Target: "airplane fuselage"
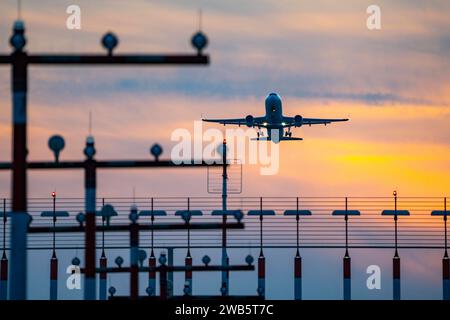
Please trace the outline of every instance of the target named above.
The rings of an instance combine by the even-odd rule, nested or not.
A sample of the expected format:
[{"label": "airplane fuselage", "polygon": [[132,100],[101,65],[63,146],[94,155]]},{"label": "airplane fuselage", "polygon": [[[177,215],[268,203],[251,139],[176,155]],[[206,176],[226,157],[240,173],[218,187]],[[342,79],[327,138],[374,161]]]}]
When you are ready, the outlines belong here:
[{"label": "airplane fuselage", "polygon": [[265,104],[267,127],[269,129],[278,129],[283,128],[282,121],[283,123],[282,104],[281,97],[275,93],[271,93],[266,97]]}]

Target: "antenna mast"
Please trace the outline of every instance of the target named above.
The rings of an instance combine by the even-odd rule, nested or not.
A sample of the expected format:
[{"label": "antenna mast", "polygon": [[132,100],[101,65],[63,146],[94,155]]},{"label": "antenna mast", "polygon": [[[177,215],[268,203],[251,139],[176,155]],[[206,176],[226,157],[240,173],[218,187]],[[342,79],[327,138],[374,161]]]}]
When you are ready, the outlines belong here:
[{"label": "antenna mast", "polygon": [[17,0],[17,19],[20,20],[21,20],[21,8],[22,10],[21,0]]},{"label": "antenna mast", "polygon": [[92,111],[89,111],[89,118],[88,131],[90,137],[92,134]]}]

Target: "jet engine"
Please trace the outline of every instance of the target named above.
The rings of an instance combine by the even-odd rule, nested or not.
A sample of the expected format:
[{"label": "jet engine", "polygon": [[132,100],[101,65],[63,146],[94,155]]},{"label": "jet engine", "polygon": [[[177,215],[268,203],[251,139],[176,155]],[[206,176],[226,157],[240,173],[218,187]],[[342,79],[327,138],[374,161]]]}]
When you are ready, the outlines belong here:
[{"label": "jet engine", "polygon": [[247,115],[245,119],[246,121],[246,125],[249,127],[253,127],[254,121],[254,117],[250,115],[248,115],[248,117]]},{"label": "jet engine", "polygon": [[302,116],[298,115],[297,114],[294,118],[294,123],[295,127],[301,127],[302,125],[303,120]]}]

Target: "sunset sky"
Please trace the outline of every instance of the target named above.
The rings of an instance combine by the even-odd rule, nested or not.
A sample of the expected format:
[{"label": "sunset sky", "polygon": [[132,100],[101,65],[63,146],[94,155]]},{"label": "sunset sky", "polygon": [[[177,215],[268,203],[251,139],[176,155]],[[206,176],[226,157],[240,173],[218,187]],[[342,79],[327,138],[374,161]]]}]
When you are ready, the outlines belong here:
[{"label": "sunset sky", "polygon": [[[88,134],[88,115],[91,110],[98,159],[150,158],[149,147],[157,141],[164,147],[163,157],[170,157],[170,134],[179,127],[192,130],[194,121],[204,118],[259,116],[264,114],[264,98],[270,91],[282,95],[284,115],[311,117],[349,117],[350,122],[295,129],[293,135],[303,137],[305,141],[281,143],[280,148],[280,172],[273,176],[261,176],[257,165],[244,165],[243,195],[285,196],[390,196],[393,190],[404,196],[448,196],[450,189],[450,11],[450,2],[443,0],[350,1],[314,0],[182,1],[153,1],[23,0],[21,14],[26,26],[27,48],[28,53],[49,52],[104,52],[99,41],[106,31],[115,31],[120,41],[116,53],[194,53],[189,40],[198,27],[198,8],[203,12],[202,29],[209,39],[208,53],[211,62],[210,66],[168,67],[63,68],[33,67],[29,69],[29,160],[52,159],[47,144],[48,136],[57,133],[65,137],[66,147],[61,156],[62,160],[82,159],[85,139]],[[206,171],[202,169],[104,172],[99,173],[98,196],[131,196],[134,187],[138,196],[169,196],[206,195]],[[53,173],[42,172],[29,174],[30,197],[47,196],[56,188],[61,197],[81,197],[83,193],[83,176],[79,172]],[[0,161],[11,161],[11,111],[10,70],[3,66],[0,71]],[[8,43],[13,22],[17,18],[16,1],[2,0],[0,4],[0,53],[5,54],[12,52]],[[382,15],[382,30],[371,31],[366,28],[366,8],[372,4],[380,5]],[[77,3],[81,8],[81,30],[66,30],[66,6]],[[10,172],[0,172],[0,197],[10,197]],[[222,127],[205,123],[204,128]]]}]

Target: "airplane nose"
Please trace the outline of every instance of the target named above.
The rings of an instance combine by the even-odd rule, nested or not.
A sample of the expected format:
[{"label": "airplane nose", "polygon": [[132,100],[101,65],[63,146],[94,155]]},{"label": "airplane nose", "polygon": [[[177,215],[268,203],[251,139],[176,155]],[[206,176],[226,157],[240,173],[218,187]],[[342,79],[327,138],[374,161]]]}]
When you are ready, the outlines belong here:
[{"label": "airplane nose", "polygon": [[279,95],[275,93],[270,93],[266,98],[265,102],[266,110],[267,113],[275,113],[279,105],[281,108],[281,99]]},{"label": "airplane nose", "polygon": [[266,98],[266,100],[272,101],[281,100],[281,98],[277,93],[271,92],[273,93],[269,93],[269,94]]}]

